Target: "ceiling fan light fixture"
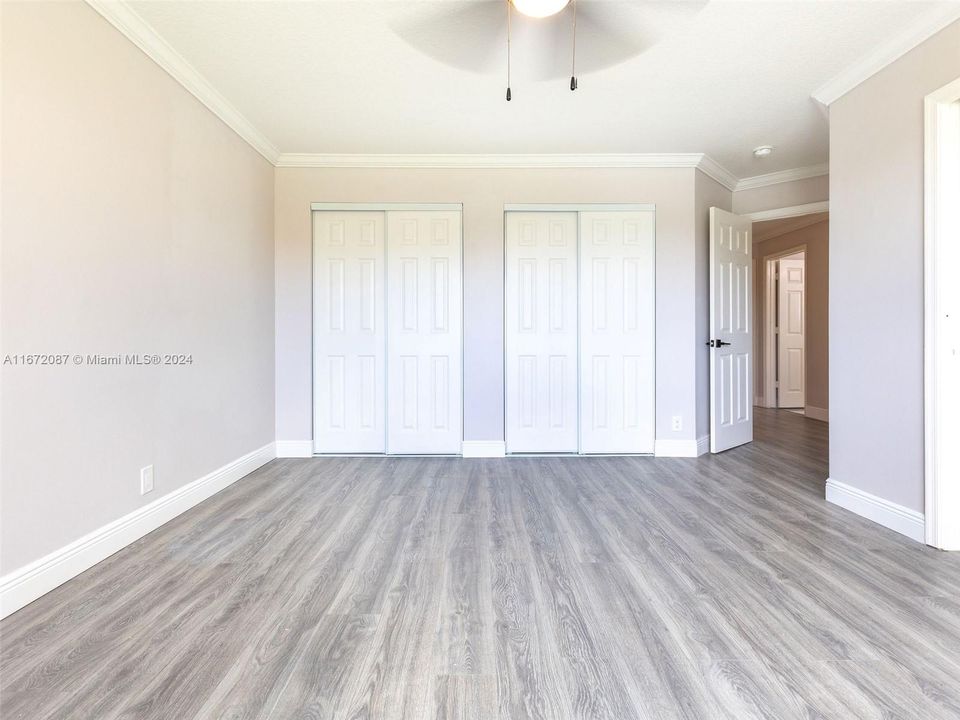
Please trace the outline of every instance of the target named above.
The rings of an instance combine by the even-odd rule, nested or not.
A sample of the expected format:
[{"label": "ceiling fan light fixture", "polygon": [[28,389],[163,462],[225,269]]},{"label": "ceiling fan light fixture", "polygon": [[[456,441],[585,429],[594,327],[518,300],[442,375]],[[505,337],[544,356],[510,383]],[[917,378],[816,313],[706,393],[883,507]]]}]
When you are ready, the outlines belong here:
[{"label": "ceiling fan light fixture", "polygon": [[533,18],[545,18],[557,14],[565,8],[571,0],[510,0],[518,12]]}]

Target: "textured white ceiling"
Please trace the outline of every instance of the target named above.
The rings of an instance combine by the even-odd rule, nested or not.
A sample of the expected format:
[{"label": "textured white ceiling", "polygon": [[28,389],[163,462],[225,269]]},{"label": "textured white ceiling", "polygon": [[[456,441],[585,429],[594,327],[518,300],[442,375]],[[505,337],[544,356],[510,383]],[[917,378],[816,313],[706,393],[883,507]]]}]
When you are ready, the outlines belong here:
[{"label": "textured white ceiling", "polygon": [[[657,3],[580,0],[582,8],[602,9],[622,37],[636,38],[645,51],[616,65],[579,74],[579,90],[570,93],[565,48],[546,58],[563,27],[518,25],[514,45],[513,102],[505,102],[504,51],[497,26],[488,9],[455,0],[432,2],[211,2],[199,0],[188,2],[133,2],[129,5],[284,153],[659,153],[706,152],[739,177],[827,162],[827,111],[810,97],[815,89],[898,32],[902,26],[938,2],[833,0]],[[617,59],[615,50],[602,44],[603,31],[586,29],[578,52],[584,64],[603,65]],[[762,161],[752,157],[751,149],[763,143],[777,146],[774,155]]]}]

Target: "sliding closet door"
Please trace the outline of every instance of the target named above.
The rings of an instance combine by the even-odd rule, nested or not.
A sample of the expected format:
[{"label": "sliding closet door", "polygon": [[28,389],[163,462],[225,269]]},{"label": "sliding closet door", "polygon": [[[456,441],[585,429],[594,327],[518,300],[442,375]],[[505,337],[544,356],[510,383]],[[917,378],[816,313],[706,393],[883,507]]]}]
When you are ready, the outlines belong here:
[{"label": "sliding closet door", "polygon": [[385,451],[385,422],[384,217],[382,212],[314,212],[314,451],[320,453],[381,453]]},{"label": "sliding closet door", "polygon": [[456,454],[461,452],[461,213],[449,211],[387,211],[388,318],[387,449],[388,453],[417,453]]},{"label": "sliding closet door", "polygon": [[577,212],[507,212],[506,217],[506,436],[508,452],[559,452],[574,453],[578,452],[577,363]]},{"label": "sliding closet door", "polygon": [[654,443],[654,212],[583,212],[580,216],[580,254],[581,300],[580,312],[581,422],[581,453],[653,453]]}]

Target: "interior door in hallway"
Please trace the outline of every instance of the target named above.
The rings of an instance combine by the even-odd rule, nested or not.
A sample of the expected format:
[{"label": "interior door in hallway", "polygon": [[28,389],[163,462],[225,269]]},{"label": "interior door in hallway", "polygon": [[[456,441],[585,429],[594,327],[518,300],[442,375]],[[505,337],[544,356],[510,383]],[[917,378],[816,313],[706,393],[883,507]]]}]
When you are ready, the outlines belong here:
[{"label": "interior door in hallway", "polygon": [[442,210],[387,211],[387,382],[387,452],[402,454],[457,454],[461,452],[462,435],[461,348],[461,212]]},{"label": "interior door in hallway", "polygon": [[805,261],[803,253],[782,258],[778,262],[778,390],[777,397],[779,408],[802,408],[805,404]]},{"label": "interior door in hallway", "polygon": [[385,451],[385,420],[384,217],[382,212],[313,212],[314,252],[314,451],[318,453],[381,453]]},{"label": "interior door in hallway", "polygon": [[709,293],[710,337],[710,392],[711,452],[719,452],[753,440],[753,397],[751,276],[752,264],[752,221],[714,207],[710,211]]},{"label": "interior door in hallway", "polygon": [[584,453],[653,453],[655,440],[654,279],[654,211],[580,212],[580,451]]},{"label": "interior door in hallway", "polygon": [[507,212],[506,217],[506,296],[505,301],[506,351],[506,434],[507,452],[545,452],[574,453],[578,452],[577,317],[577,212]]}]

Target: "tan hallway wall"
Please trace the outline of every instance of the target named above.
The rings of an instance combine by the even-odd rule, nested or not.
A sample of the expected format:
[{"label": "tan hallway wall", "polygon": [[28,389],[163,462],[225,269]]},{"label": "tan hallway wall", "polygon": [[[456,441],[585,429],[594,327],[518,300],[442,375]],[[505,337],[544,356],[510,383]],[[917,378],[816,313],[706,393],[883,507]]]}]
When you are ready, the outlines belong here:
[{"label": "tan hallway wall", "polygon": [[765,370],[763,349],[760,344],[761,330],[766,322],[763,298],[765,285],[764,270],[765,264],[764,257],[777,254],[806,244],[806,285],[805,290],[806,340],[806,405],[825,410],[829,409],[828,337],[829,221],[824,221],[754,244],[756,301],[755,326],[757,369],[756,395],[760,396],[762,392],[763,374]]}]

